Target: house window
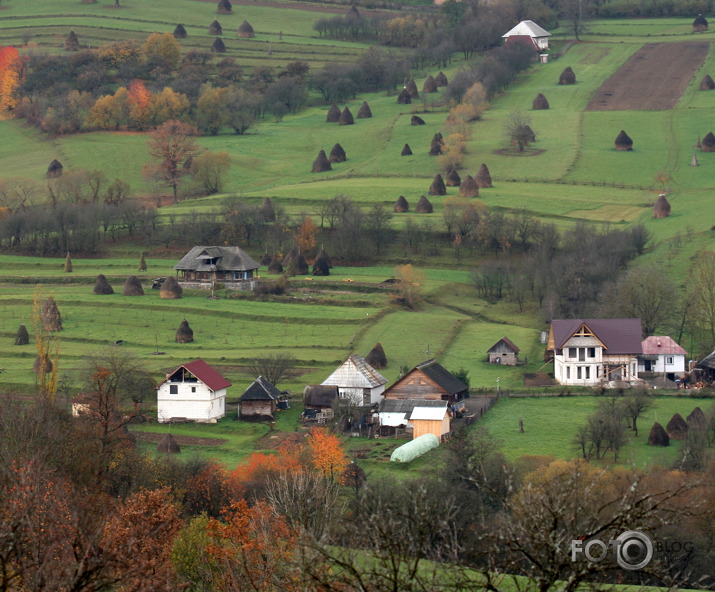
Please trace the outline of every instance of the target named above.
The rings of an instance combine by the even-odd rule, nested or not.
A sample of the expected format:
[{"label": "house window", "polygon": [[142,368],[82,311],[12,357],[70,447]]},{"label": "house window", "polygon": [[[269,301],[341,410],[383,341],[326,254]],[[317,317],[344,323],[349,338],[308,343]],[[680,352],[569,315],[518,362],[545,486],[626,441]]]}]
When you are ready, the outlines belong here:
[{"label": "house window", "polygon": [[585,367],[585,379],[590,379],[590,367],[586,366],[588,367]]},{"label": "house window", "polygon": [[597,378],[600,377],[600,366],[596,366],[596,376]]},{"label": "house window", "polygon": [[582,379],[582,368],[583,367],[579,366],[577,368],[577,379]]},{"label": "house window", "polygon": [[674,363],[674,358],[671,356],[665,358],[665,363],[668,365],[673,365]]},{"label": "house window", "polygon": [[590,347],[589,349],[588,347],[588,357],[591,358],[595,358],[596,356],[596,350],[594,347]]},{"label": "house window", "polygon": [[579,348],[579,361],[585,361],[585,348]]},{"label": "house window", "polygon": [[371,394],[369,389],[363,389],[363,405],[369,405],[371,401]]},{"label": "house window", "polygon": [[570,366],[567,366],[566,369],[566,379],[570,379]]},{"label": "house window", "polygon": [[194,393],[196,392],[196,387],[192,386],[191,388],[191,392]]},{"label": "house window", "polygon": [[178,385],[171,385],[170,384],[169,389],[170,394],[174,395],[178,394]]},{"label": "house window", "polygon": [[572,358],[576,358],[577,356],[577,348],[569,348],[569,357]]}]

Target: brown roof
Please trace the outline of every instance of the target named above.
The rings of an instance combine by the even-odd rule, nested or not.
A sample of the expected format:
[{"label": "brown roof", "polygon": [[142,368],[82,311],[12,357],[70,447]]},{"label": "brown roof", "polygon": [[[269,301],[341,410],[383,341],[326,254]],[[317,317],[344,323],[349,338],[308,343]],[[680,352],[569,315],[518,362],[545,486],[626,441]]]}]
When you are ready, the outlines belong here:
[{"label": "brown roof", "polygon": [[687,352],[674,340],[668,336],[651,336],[642,341],[642,351],[643,355],[657,355],[661,354],[666,355],[687,355]]},{"label": "brown roof", "polygon": [[497,347],[499,343],[503,342],[515,353],[519,353],[520,349],[512,342],[508,338],[504,336],[489,349],[486,353],[489,353]]},{"label": "brown roof", "polygon": [[564,345],[578,330],[582,325],[586,325],[604,345],[609,355],[630,354],[642,354],[642,327],[640,319],[632,318],[628,319],[555,319],[550,322],[554,339],[554,347],[561,350]]}]

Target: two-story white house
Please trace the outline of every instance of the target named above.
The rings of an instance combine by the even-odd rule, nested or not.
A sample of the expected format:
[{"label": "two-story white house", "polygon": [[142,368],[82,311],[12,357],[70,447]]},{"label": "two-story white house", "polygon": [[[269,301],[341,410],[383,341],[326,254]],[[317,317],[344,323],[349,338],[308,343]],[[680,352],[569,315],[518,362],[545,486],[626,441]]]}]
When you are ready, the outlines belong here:
[{"label": "two-story white house", "polygon": [[198,359],[180,366],[168,374],[164,380],[157,386],[157,416],[160,423],[168,422],[174,420],[214,423],[225,415],[226,389],[231,386],[230,382],[211,366],[201,359]]},{"label": "two-story white house", "polygon": [[642,354],[639,360],[639,372],[651,372],[665,375],[670,380],[675,380],[678,374],[683,374],[686,370],[686,361],[687,351],[682,348],[675,340],[668,336],[651,336],[642,341]]},{"label": "two-story white house", "polygon": [[380,402],[383,398],[383,394],[387,380],[361,356],[356,354],[350,356],[325,380],[320,384],[326,386],[337,386],[339,398],[350,398],[357,406],[368,405]]},{"label": "two-story white house", "polygon": [[613,381],[621,381],[631,383],[638,381],[638,359],[642,352],[642,327],[640,319],[553,319],[551,325],[546,354],[554,359],[554,378],[561,384],[569,385],[592,386]]}]

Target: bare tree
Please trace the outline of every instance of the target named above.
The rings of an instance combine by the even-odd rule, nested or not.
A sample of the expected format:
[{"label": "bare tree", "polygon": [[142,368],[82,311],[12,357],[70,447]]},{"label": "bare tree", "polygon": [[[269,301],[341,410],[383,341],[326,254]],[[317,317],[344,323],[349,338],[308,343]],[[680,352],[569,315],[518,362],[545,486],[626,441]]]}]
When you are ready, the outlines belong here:
[{"label": "bare tree", "polygon": [[183,164],[188,160],[199,154],[201,150],[194,137],[200,135],[198,130],[193,126],[184,122],[171,120],[164,123],[152,133],[149,142],[149,154],[158,163],[161,176],[165,184],[172,189],[174,202],[178,202],[178,188],[183,171]]},{"label": "bare tree", "polygon": [[652,398],[644,390],[640,390],[633,395],[623,399],[622,406],[624,413],[628,419],[630,425],[634,431],[636,437],[638,436],[637,419],[644,413],[652,408],[654,404]]},{"label": "bare tree", "polygon": [[295,367],[297,360],[292,354],[282,353],[271,354],[266,357],[257,359],[253,365],[249,366],[249,371],[256,376],[262,376],[275,386],[286,379],[291,376],[291,370]]},{"label": "bare tree", "polygon": [[532,138],[533,132],[530,127],[531,119],[529,115],[521,111],[512,111],[509,115],[504,125],[504,134],[509,141],[517,144],[520,152],[524,152],[524,147],[528,145]]}]

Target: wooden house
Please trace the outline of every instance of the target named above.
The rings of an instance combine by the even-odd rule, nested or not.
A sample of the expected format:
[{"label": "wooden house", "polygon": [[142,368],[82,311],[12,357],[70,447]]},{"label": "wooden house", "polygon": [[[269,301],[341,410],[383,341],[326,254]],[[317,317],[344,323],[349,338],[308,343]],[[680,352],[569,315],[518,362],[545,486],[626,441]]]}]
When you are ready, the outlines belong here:
[{"label": "wooden house", "polygon": [[415,429],[412,420],[413,413],[416,408],[444,410],[448,412],[448,403],[444,400],[410,399],[395,399],[385,398],[378,405],[376,414],[379,425],[385,428],[402,428],[409,431]]},{"label": "wooden house", "polygon": [[355,405],[372,405],[382,400],[387,380],[376,370],[366,362],[362,356],[355,354],[350,356],[325,380],[321,384],[325,386],[337,386],[340,398],[350,398]]},{"label": "wooden house", "polygon": [[211,366],[203,360],[199,359],[180,366],[166,375],[165,379],[157,386],[157,416],[160,423],[172,421],[191,421],[213,423],[225,416],[226,389],[231,386],[230,382]]},{"label": "wooden house", "polygon": [[174,267],[177,271],[177,279],[182,287],[193,288],[211,289],[221,284],[227,288],[245,290],[251,290],[255,285],[259,263],[237,246],[195,246]]},{"label": "wooden house", "polygon": [[282,396],[281,392],[263,376],[259,376],[246,390],[239,399],[239,419],[260,419],[262,418],[273,419],[277,408],[278,403]]},{"label": "wooden house", "polygon": [[491,364],[512,365],[516,365],[518,361],[519,348],[506,337],[503,337],[489,349],[487,353],[487,361]]},{"label": "wooden house", "polygon": [[394,399],[446,400],[450,406],[459,401],[468,394],[468,386],[449,372],[433,359],[417,366],[400,379],[385,392],[385,398]]},{"label": "wooden house", "polygon": [[554,361],[554,377],[560,384],[593,386],[613,381],[632,383],[638,382],[638,359],[642,354],[642,327],[640,319],[552,319],[547,347],[546,358]]},{"label": "wooden house", "polygon": [[433,434],[442,440],[451,432],[450,414],[446,406],[442,407],[428,407],[418,406],[413,409],[410,419],[413,426],[413,439],[417,438],[425,434]]},{"label": "wooden house", "polygon": [[641,342],[642,349],[642,353],[638,360],[638,368],[639,372],[650,372],[665,375],[669,380],[674,381],[680,375],[686,371],[686,360],[687,352],[674,340],[668,336],[650,336]]},{"label": "wooden house", "polygon": [[551,34],[537,24],[530,20],[522,21],[502,36],[506,44],[517,41],[522,42],[525,37],[529,39],[536,51],[543,51],[549,49],[549,38]]}]

